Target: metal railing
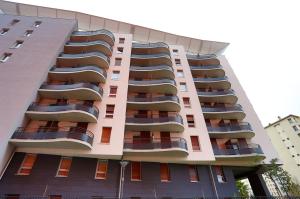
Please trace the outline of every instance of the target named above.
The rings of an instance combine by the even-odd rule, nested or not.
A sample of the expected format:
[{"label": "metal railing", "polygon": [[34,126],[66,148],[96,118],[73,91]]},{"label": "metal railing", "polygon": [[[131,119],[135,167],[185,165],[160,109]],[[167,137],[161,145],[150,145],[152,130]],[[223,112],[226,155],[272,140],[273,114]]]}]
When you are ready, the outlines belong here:
[{"label": "metal railing", "polygon": [[197,94],[203,96],[213,96],[228,95],[235,95],[235,94],[234,90],[230,89],[226,90],[220,91],[205,91],[197,90]]},{"label": "metal railing", "polygon": [[173,72],[174,70],[171,66],[167,65],[159,65],[155,66],[130,66],[130,71],[150,71],[154,70],[152,71],[159,70],[168,70]]},{"label": "metal railing", "polygon": [[70,67],[60,67],[54,66],[49,70],[53,72],[59,72],[57,73],[62,72],[62,73],[69,72],[75,72],[88,71],[88,70],[97,72],[101,74],[106,78],[107,78],[107,72],[104,70],[96,66],[80,66],[76,67],[78,66]]},{"label": "metal railing", "polygon": [[186,54],[187,59],[201,60],[205,59],[209,59],[216,58],[216,55],[214,54],[198,55],[200,54]]},{"label": "metal railing", "polygon": [[209,132],[222,132],[239,131],[253,131],[253,130],[250,124],[246,122],[240,122],[242,123],[232,125],[230,124],[224,124],[224,126],[215,127],[209,126],[207,124],[207,128]]},{"label": "metal railing", "polygon": [[74,59],[81,58],[92,57],[94,56],[99,57],[101,58],[109,64],[110,62],[110,58],[108,57],[104,54],[100,52],[90,52],[86,53],[72,54],[69,54],[61,53],[58,58],[76,58]]},{"label": "metal railing", "polygon": [[21,127],[17,128],[17,129],[12,136],[11,139],[15,139],[34,140],[58,139],[61,138],[74,139],[86,142],[92,145],[93,143],[94,134],[90,131],[86,129],[80,127],[76,127],[66,126],[64,127],[47,127],[31,128]]},{"label": "metal railing", "polygon": [[142,150],[161,149],[181,148],[182,149],[187,150],[187,144],[185,139],[183,138],[176,137],[173,137],[169,138],[163,138],[159,139],[155,138],[130,138],[124,139],[124,149]]},{"label": "metal railing", "polygon": [[222,69],[224,68],[220,65],[208,65],[202,66],[198,65],[200,66],[190,66],[191,70],[202,70],[217,69]]},{"label": "metal railing", "polygon": [[224,81],[228,81],[228,77],[226,76],[222,77],[208,77],[194,78],[192,79],[196,82],[209,82]]},{"label": "metal railing", "polygon": [[[227,149],[213,148],[213,150],[215,155],[240,155],[257,154],[264,154],[260,146],[256,144],[251,144],[251,145],[240,147],[242,148],[225,148]],[[225,146],[228,147],[232,147],[230,146]]]},{"label": "metal railing", "polygon": [[140,97],[136,96],[138,97],[128,97],[127,101],[130,102],[158,102],[171,101],[175,102],[180,103],[179,100],[180,99],[176,96],[165,96],[149,97]]},{"label": "metal railing", "polygon": [[88,41],[86,42],[68,42],[64,45],[66,46],[77,47],[86,46],[90,46],[99,45],[103,46],[107,48],[111,51],[113,50],[112,48],[107,42],[103,41]]},{"label": "metal railing", "polygon": [[131,58],[136,59],[146,59],[161,58],[166,58],[171,60],[171,56],[167,53],[159,53],[155,54],[131,54]]},{"label": "metal railing", "polygon": [[242,106],[238,104],[230,107],[214,107],[202,106],[202,111],[205,112],[225,112],[238,111],[240,111],[238,112],[243,111]]},{"label": "metal railing", "polygon": [[132,43],[132,48],[166,48],[170,49],[169,48],[168,44],[167,44],[163,42],[156,42],[154,43]]},{"label": "metal railing", "polygon": [[126,123],[146,124],[157,123],[162,123],[175,122],[183,125],[183,120],[181,116],[179,115],[164,117],[154,118],[150,118],[142,116],[137,115],[134,117],[127,117],[126,119]]},{"label": "metal railing", "polygon": [[129,84],[134,85],[139,85],[150,86],[154,84],[171,84],[175,86],[176,86],[176,84],[175,80],[169,79],[160,79],[158,80],[129,80]]},{"label": "metal railing", "polygon": [[115,37],[114,37],[113,33],[105,29],[100,29],[102,30],[90,31],[74,31],[72,34],[72,36],[87,36],[100,35],[100,34],[109,36],[113,41],[113,42],[115,41]]},{"label": "metal railing", "polygon": [[58,104],[40,105],[37,103],[33,103],[29,106],[28,111],[45,112],[58,112],[67,111],[78,110],[86,112],[91,114],[98,118],[99,112],[98,108],[96,106],[92,106],[81,104],[64,104],[60,105]]},{"label": "metal railing", "polygon": [[86,83],[82,83],[66,84],[59,84],[45,83],[41,85],[40,89],[54,90],[58,90],[62,91],[71,89],[75,89],[86,88],[91,89],[95,91],[101,95],[102,97],[103,95],[103,89],[99,86],[92,83],[90,83],[84,82]]}]

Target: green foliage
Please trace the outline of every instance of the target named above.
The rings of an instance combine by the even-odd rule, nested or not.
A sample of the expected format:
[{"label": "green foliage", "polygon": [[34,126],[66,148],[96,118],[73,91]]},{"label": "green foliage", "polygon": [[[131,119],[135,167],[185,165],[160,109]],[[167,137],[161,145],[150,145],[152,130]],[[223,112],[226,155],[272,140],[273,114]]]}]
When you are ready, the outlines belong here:
[{"label": "green foliage", "polygon": [[248,198],[249,196],[249,188],[244,182],[240,181],[236,181],[236,186],[238,190],[240,197],[244,198]]}]

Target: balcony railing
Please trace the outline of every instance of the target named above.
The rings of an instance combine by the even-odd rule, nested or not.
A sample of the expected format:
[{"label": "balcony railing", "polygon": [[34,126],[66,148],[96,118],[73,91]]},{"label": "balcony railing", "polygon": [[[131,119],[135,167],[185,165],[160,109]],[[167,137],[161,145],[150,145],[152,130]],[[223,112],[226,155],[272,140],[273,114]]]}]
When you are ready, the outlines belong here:
[{"label": "balcony railing", "polygon": [[92,106],[81,104],[61,104],[63,105],[56,104],[44,105],[40,105],[37,103],[32,103],[29,107],[27,111],[44,112],[59,112],[72,111],[76,110],[79,111],[83,111],[88,113],[91,114],[97,118],[98,118],[99,112],[98,108],[96,106]]},{"label": "balcony railing", "polygon": [[205,77],[201,78],[194,78],[192,79],[196,82],[211,82],[224,81],[228,81],[228,80],[227,76],[223,76],[225,77],[211,77],[203,78]]},{"label": "balcony railing", "polygon": [[172,122],[179,123],[183,125],[183,120],[181,116],[180,115],[176,115],[174,116],[162,117],[156,118],[140,117],[139,116],[133,117],[127,117],[126,119],[126,123],[132,123],[143,124],[160,123],[167,123]]},{"label": "balcony railing", "polygon": [[109,31],[104,29],[100,29],[102,30],[90,31],[74,31],[72,34],[72,36],[90,36],[101,35],[105,35],[111,38],[113,44],[115,40],[115,38],[112,32]]},{"label": "balcony railing", "polygon": [[156,66],[146,66],[142,67],[138,66],[130,66],[130,71],[149,71],[164,70],[169,70],[173,72],[174,70],[173,68],[167,65],[158,65]]},{"label": "balcony railing", "polygon": [[42,84],[42,87],[41,85],[40,89],[55,90],[61,90],[59,91],[74,89],[85,89],[83,88],[91,89],[95,91],[101,95],[102,97],[103,95],[103,90],[100,86],[90,83],[84,83],[66,84],[50,84],[44,83],[46,84]]},{"label": "balcony railing", "polygon": [[208,65],[202,66],[198,65],[200,66],[190,66],[191,70],[203,70],[218,69],[222,69],[224,68],[220,65]]},{"label": "balcony railing", "polygon": [[34,128],[29,128],[19,127],[14,133],[11,138],[12,139],[36,140],[61,139],[59,138],[73,139],[85,142],[89,144],[90,145],[94,144],[93,143],[94,134],[90,131],[86,129],[78,127],[43,127],[32,129]]},{"label": "balcony railing", "polygon": [[58,58],[76,59],[79,58],[93,57],[94,56],[99,57],[101,58],[109,64],[110,62],[110,58],[103,54],[104,53],[98,52],[90,52],[88,53],[73,54],[69,54],[61,53]]},{"label": "balcony railing", "polygon": [[216,58],[216,55],[212,54],[202,55],[197,54],[199,55],[190,54],[188,54],[186,55],[187,59],[200,60],[209,59]]},{"label": "balcony railing", "polygon": [[96,66],[86,66],[70,67],[58,67],[54,66],[49,70],[56,73],[73,73],[85,71],[94,71],[99,73],[106,78],[107,78],[107,72],[104,70]]},{"label": "balcony railing", "polygon": [[237,149],[230,148],[224,149],[214,148],[213,150],[215,155],[242,155],[259,154],[264,154],[260,146],[255,144],[254,144],[241,148],[235,148]]},{"label": "balcony railing", "polygon": [[171,59],[170,55],[167,53],[159,53],[157,54],[133,54],[132,53],[131,58],[136,59],[149,59],[160,58],[164,58]]},{"label": "balcony railing", "polygon": [[87,42],[67,42],[66,45],[67,46],[77,47],[86,46],[101,45],[107,48],[111,51],[113,50],[112,48],[107,42],[103,41],[89,41]]},{"label": "balcony railing", "polygon": [[223,132],[240,131],[253,131],[253,130],[250,124],[246,122],[243,122],[238,124],[232,125],[227,125],[216,127],[207,126],[208,131],[211,132]]},{"label": "balcony railing", "polygon": [[157,97],[143,97],[145,98],[139,97],[128,97],[127,101],[130,102],[160,102],[171,101],[175,102],[180,103],[179,100],[180,99],[176,96],[161,96]]},{"label": "balcony railing", "polygon": [[219,112],[235,112],[233,111],[243,112],[243,110],[241,106],[242,105],[235,105],[231,107],[210,107],[202,106],[202,111],[205,112],[212,112],[210,113]]},{"label": "balcony railing", "polygon": [[132,48],[169,48],[169,46],[165,43],[161,42],[157,42],[155,43],[132,43]]},{"label": "balcony railing", "polygon": [[226,90],[220,91],[197,91],[197,94],[201,96],[213,96],[228,95],[235,95],[235,94],[234,90],[230,89]]},{"label": "balcony railing", "polygon": [[184,138],[180,138],[172,137],[173,138],[165,139],[156,139],[148,138],[150,139],[144,138],[124,139],[124,149],[141,150],[163,149],[167,149],[178,148],[183,149],[187,151],[187,144],[185,139]]},{"label": "balcony railing", "polygon": [[167,79],[161,79],[159,80],[129,80],[129,84],[136,85],[144,86],[148,86],[158,84],[171,84],[175,86],[176,86],[176,84],[175,80]]}]

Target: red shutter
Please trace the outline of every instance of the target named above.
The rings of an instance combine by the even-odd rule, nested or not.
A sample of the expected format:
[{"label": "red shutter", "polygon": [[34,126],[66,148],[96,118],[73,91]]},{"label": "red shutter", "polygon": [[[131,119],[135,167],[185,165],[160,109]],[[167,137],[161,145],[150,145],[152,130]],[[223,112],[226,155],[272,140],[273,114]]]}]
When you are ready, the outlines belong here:
[{"label": "red shutter", "polygon": [[191,136],[191,141],[193,150],[196,151],[200,151],[200,146],[198,136]]},{"label": "red shutter", "polygon": [[198,174],[196,166],[192,165],[189,166],[189,171],[190,181],[193,182],[198,182],[199,180]]},{"label": "red shutter", "polygon": [[160,171],[161,181],[163,182],[170,181],[170,174],[168,164],[164,163],[161,163],[160,166]]},{"label": "red shutter", "polygon": [[131,162],[131,180],[141,180],[141,163],[139,162]]},{"label": "red shutter", "polygon": [[101,143],[110,143],[111,131],[112,128],[110,127],[104,127],[102,128]]}]

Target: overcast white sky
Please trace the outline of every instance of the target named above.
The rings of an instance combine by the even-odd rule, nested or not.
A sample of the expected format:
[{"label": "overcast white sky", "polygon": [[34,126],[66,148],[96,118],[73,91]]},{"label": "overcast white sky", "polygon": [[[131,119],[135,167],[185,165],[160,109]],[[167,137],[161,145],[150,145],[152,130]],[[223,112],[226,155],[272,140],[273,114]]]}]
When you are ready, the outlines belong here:
[{"label": "overcast white sky", "polygon": [[135,0],[60,0],[14,0],[18,2],[77,11],[147,27],[181,35],[210,40],[229,42],[230,44],[225,53],[248,96],[264,125],[276,121],[278,116],[284,117],[289,114],[300,114],[300,65],[299,60],[300,48],[300,1],[294,0],[215,0],[187,0],[183,1],[169,0],[151,0],[145,1]]}]

